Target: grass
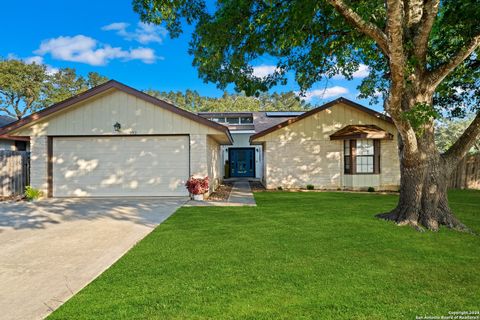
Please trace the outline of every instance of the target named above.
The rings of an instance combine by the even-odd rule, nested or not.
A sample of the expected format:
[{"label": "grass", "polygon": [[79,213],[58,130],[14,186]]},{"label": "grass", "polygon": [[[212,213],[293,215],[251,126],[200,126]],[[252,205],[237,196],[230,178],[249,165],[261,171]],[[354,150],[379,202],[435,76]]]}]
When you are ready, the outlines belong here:
[{"label": "grass", "polygon": [[[259,206],[242,208],[196,207],[182,208],[130,251],[113,266],[51,315],[50,319],[321,319],[413,319],[418,315],[447,315],[449,311],[480,310],[480,237],[444,229],[436,233],[419,233],[408,227],[398,227],[392,223],[374,219],[373,214],[393,208],[397,199],[395,195],[344,193],[313,193],[270,192],[254,194]],[[480,191],[452,191],[450,195],[450,202],[458,217],[471,228],[480,233]]]}]

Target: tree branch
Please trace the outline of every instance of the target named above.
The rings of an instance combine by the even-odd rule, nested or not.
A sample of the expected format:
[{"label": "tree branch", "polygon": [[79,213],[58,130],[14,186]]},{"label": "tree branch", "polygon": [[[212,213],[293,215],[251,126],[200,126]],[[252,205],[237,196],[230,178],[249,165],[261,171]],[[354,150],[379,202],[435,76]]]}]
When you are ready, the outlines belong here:
[{"label": "tree branch", "polygon": [[12,117],[17,118],[17,115],[13,113],[8,109],[5,107],[0,107],[0,111],[4,112],[8,115]]},{"label": "tree branch", "polygon": [[428,49],[428,44],[429,36],[438,13],[440,0],[426,0],[425,3],[421,20],[417,27],[417,31],[415,36],[413,40],[415,49],[415,55],[420,61],[422,69],[424,68]]},{"label": "tree branch", "polygon": [[355,26],[360,31],[374,40],[381,49],[384,54],[388,57],[388,49],[387,38],[384,32],[381,30],[374,24],[370,22],[366,21],[341,0],[329,0],[330,4],[349,22]]},{"label": "tree branch", "polygon": [[457,140],[444,154],[444,156],[448,163],[455,166],[457,162],[464,157],[471,148],[477,141],[480,136],[480,112],[478,112],[475,118],[469,126],[464,132]]},{"label": "tree branch", "polygon": [[423,15],[424,9],[424,1],[422,0],[405,0],[404,9],[405,15],[405,19],[407,27],[410,28],[417,24],[421,21]]},{"label": "tree branch", "polygon": [[463,48],[448,62],[438,67],[437,69],[430,72],[427,77],[427,81],[431,86],[436,87],[459,65],[467,58],[477,49],[480,44],[480,35],[476,35],[472,40],[467,46]]}]

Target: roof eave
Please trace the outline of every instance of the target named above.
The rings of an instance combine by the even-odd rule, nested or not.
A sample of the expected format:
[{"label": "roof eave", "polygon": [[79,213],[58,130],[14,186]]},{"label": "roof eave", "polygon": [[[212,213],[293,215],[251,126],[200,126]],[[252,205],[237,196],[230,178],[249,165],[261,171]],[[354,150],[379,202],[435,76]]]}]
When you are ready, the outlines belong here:
[{"label": "roof eave", "polygon": [[0,129],[0,135],[4,135],[13,131],[19,129],[71,106],[84,101],[90,98],[107,91],[110,89],[116,89],[133,95],[141,99],[195,121],[217,130],[225,133],[233,145],[233,139],[227,127],[190,112],[179,108],[163,100],[156,98],[136,89],[123,84],[115,80],[110,80],[102,84],[44,109],[30,115],[5,126]]}]

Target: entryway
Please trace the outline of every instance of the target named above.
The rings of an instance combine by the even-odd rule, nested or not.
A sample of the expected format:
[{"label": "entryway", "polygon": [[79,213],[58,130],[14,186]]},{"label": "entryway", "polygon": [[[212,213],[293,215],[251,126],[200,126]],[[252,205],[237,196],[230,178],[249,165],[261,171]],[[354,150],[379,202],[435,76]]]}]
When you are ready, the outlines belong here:
[{"label": "entryway", "polygon": [[255,148],[229,148],[229,157],[230,173],[230,177],[255,177]]}]

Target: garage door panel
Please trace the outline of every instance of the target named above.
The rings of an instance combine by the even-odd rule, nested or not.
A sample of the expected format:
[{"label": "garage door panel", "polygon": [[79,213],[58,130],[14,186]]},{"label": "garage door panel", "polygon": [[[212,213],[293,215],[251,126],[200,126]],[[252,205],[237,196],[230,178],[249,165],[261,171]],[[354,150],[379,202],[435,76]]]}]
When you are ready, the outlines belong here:
[{"label": "garage door panel", "polygon": [[188,136],[152,136],[148,137],[130,136],[128,137],[97,137],[53,138],[53,195],[58,197],[65,196],[183,196],[187,195],[184,185],[189,171]]}]

